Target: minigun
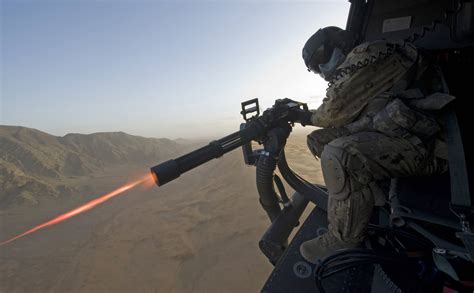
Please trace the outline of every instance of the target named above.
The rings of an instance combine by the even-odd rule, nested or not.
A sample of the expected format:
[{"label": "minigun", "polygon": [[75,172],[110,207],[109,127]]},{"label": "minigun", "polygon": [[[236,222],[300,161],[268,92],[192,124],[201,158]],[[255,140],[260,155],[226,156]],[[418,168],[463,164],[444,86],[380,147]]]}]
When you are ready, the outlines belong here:
[{"label": "minigun", "polygon": [[[238,147],[242,147],[245,164],[256,166],[256,183],[260,202],[272,223],[259,242],[260,249],[271,263],[275,264],[281,256],[287,245],[289,236],[292,231],[299,223],[299,219],[310,200],[325,210],[327,203],[327,195],[324,187],[311,184],[292,171],[286,160],[284,150],[286,142],[295,123],[300,123],[298,114],[309,110],[306,104],[287,99],[276,100],[273,106],[260,114],[258,98],[241,103],[242,109],[241,113],[245,122],[240,125],[240,130],[217,140],[211,142],[207,145],[175,159],[166,161],[151,168],[152,175],[157,185],[161,186],[177,178],[182,174],[199,166],[211,160],[222,156]],[[281,175],[290,186],[297,191],[291,198],[288,197],[281,179],[275,172],[277,165]],[[263,145],[263,149],[253,150],[252,141]],[[276,185],[278,192],[274,189]]]}]

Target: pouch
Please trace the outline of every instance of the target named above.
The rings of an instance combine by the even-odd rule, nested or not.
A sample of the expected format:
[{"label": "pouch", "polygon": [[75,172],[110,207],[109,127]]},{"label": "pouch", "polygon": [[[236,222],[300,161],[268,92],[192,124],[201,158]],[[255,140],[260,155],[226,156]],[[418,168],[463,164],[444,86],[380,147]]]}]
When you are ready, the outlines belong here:
[{"label": "pouch", "polygon": [[403,101],[397,98],[392,101],[383,109],[373,117],[373,128],[378,131],[393,137],[407,137],[413,134],[423,139],[430,138],[440,130],[440,127],[435,119],[427,115],[414,110],[405,105]]}]

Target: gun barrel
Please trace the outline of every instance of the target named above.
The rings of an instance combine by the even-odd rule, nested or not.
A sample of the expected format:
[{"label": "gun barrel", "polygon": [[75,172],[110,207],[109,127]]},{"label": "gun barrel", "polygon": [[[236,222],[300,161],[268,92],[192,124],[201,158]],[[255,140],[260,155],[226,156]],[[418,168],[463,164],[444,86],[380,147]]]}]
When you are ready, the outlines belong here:
[{"label": "gun barrel", "polygon": [[177,178],[182,174],[224,154],[231,151],[256,138],[262,133],[262,127],[256,122],[249,122],[246,128],[231,134],[218,140],[212,141],[208,145],[184,155],[176,159],[166,161],[151,168],[151,172],[157,185],[161,186]]}]

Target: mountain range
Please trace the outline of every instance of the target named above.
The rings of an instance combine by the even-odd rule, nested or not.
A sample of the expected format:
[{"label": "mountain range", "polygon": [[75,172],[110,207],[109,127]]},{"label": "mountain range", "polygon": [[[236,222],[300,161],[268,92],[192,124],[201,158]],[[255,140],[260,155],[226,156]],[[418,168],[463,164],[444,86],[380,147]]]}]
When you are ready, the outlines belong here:
[{"label": "mountain range", "polygon": [[181,144],[171,140],[162,138],[148,138],[130,135],[123,132],[111,132],[87,134],[68,134],[62,137],[52,135],[35,129],[16,126],[0,126],[0,207],[23,203],[36,204],[42,196],[53,196],[68,195],[75,191],[76,185],[71,183],[75,180],[100,172],[107,167],[126,164],[152,164],[175,155],[182,151],[185,147]]}]

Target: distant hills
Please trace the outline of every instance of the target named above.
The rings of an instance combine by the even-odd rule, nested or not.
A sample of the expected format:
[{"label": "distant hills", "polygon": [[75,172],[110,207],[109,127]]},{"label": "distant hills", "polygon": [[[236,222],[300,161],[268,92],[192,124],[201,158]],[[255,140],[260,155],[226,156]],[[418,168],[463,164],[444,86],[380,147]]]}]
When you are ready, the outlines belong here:
[{"label": "distant hills", "polygon": [[99,172],[106,167],[121,164],[151,164],[178,154],[184,148],[181,144],[168,139],[146,138],[127,134],[122,132],[95,133],[86,135],[82,134],[68,134],[63,137],[54,136],[38,130],[24,127],[12,126],[0,126],[0,207],[4,207],[14,203],[26,202],[32,204],[36,203],[40,195],[50,195],[54,196],[68,194],[74,191],[74,187],[67,184],[67,180]]}]

